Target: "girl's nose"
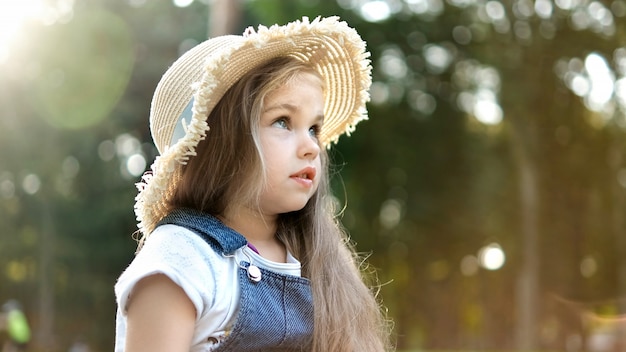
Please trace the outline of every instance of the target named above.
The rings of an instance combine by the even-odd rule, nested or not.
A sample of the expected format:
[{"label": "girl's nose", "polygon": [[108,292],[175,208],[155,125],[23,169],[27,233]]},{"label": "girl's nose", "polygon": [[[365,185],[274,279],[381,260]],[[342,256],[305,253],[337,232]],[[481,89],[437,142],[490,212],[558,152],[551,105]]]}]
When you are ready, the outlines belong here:
[{"label": "girl's nose", "polygon": [[304,158],[315,159],[319,155],[320,151],[320,146],[318,140],[307,131],[301,134],[299,138],[299,149],[298,153],[300,157]]}]

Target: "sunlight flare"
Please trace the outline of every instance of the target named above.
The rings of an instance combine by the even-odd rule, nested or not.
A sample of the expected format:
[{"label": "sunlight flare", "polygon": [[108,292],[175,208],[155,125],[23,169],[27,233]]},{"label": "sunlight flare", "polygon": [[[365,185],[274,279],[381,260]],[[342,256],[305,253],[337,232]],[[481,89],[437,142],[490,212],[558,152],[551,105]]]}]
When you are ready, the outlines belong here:
[{"label": "sunlight flare", "polygon": [[43,0],[4,0],[0,2],[0,65],[8,60],[15,45],[21,41],[26,41],[27,25],[34,23],[46,25],[52,25],[63,19],[67,19],[71,18],[74,0],[59,0],[50,5],[50,1]]}]

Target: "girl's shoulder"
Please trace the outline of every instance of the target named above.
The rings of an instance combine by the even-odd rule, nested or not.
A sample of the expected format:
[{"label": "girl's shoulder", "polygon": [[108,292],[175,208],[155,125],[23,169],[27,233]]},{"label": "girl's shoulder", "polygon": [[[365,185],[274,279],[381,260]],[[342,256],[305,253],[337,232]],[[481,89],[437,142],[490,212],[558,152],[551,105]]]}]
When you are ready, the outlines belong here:
[{"label": "girl's shoulder", "polygon": [[158,261],[162,261],[177,266],[180,270],[193,269],[199,269],[206,266],[212,271],[222,263],[226,263],[226,258],[217,252],[199,235],[186,227],[168,224],[157,227],[146,241],[143,247],[137,255],[136,260],[142,256],[151,257],[151,262]]},{"label": "girl's shoulder", "polygon": [[145,242],[142,248],[117,280],[115,290],[118,301],[122,307],[135,286],[141,279],[154,274],[164,274],[184,290],[196,307],[199,312],[203,311],[208,303],[212,302],[219,286],[223,284],[224,278],[231,269],[232,264],[229,259],[214,251],[200,236],[186,228],[175,225],[162,225],[157,228]]}]

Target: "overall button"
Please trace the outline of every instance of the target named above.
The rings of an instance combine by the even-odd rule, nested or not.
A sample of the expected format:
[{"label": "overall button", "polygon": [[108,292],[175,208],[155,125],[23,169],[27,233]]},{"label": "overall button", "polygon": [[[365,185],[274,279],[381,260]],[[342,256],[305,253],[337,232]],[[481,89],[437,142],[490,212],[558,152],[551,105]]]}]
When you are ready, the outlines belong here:
[{"label": "overall button", "polygon": [[259,282],[261,279],[261,273],[260,269],[257,266],[250,264],[247,269],[247,274],[250,280],[254,282]]}]

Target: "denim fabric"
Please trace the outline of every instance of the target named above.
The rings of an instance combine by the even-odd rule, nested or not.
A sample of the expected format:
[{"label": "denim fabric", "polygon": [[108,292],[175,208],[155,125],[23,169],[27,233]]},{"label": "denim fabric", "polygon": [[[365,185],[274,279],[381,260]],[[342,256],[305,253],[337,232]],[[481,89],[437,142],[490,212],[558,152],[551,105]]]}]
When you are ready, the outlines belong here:
[{"label": "denim fabric", "polygon": [[227,255],[234,253],[238,249],[246,245],[247,241],[244,236],[232,229],[226,226],[218,219],[213,216],[203,213],[194,209],[186,208],[181,208],[173,211],[160,221],[158,225],[173,224],[185,227],[200,235],[218,254]]},{"label": "denim fabric", "polygon": [[[278,273],[261,268],[261,281],[253,282],[248,276],[247,269],[251,264],[243,260],[239,265],[238,278],[241,290],[239,309],[234,326],[230,334],[214,352],[236,351],[240,352],[267,351],[283,352],[310,351],[312,346],[313,320],[313,302],[309,279]],[[191,209],[181,209],[173,212],[161,221],[161,224],[174,224],[186,227],[198,234],[214,248],[220,254],[230,254],[247,244],[245,237],[224,225],[217,219],[209,215]]]}]

